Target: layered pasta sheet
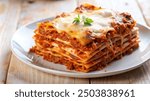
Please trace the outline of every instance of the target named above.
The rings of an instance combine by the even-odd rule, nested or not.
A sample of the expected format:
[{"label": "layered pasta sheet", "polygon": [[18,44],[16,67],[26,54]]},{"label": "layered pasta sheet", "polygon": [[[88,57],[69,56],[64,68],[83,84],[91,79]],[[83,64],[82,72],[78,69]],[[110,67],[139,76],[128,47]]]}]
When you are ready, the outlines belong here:
[{"label": "layered pasta sheet", "polygon": [[[74,12],[68,13],[63,13],[51,21],[47,21],[45,22],[39,23],[37,29],[35,30],[35,34],[33,37],[35,41],[35,46],[34,46],[29,50],[41,56],[45,59],[49,61],[57,63],[66,65],[68,69],[84,72],[88,72],[101,69],[114,60],[119,59],[123,56],[130,53],[137,48],[138,48],[139,44],[138,28],[134,26],[136,25],[136,21],[132,18],[130,14],[126,13],[119,13],[112,10],[104,9],[103,8],[88,4],[84,4],[76,8]],[[84,20],[77,23],[72,22],[77,18],[85,20],[90,19],[92,20],[90,24],[86,26]]]}]

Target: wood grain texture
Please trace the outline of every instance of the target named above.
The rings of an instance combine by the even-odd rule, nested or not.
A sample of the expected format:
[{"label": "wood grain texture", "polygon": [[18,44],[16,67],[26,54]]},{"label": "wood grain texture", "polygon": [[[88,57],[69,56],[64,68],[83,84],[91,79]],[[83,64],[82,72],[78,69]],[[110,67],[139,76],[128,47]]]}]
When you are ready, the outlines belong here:
[{"label": "wood grain texture", "polygon": [[10,41],[13,34],[16,29],[19,17],[20,11],[20,1],[16,0],[4,0],[0,1],[0,10],[1,8],[0,13],[0,83],[5,83],[6,78],[7,74],[7,72],[10,60],[11,53],[10,46]]},{"label": "wood grain texture", "polygon": [[[8,0],[6,0],[8,1],[4,0],[0,2],[0,35],[1,37],[1,32],[3,27],[4,21],[5,23],[5,18],[7,15],[8,7],[9,3]],[[1,57],[2,53],[0,53],[0,84],[3,84],[5,82],[5,78],[7,69],[6,68],[8,67],[4,66],[6,67],[3,66],[4,62],[3,64],[4,61],[2,59],[4,58]],[[0,47],[2,47],[2,46],[0,43]],[[3,40],[0,40],[1,43],[2,41]],[[0,50],[1,50],[1,49],[0,48]]]},{"label": "wood grain texture", "polygon": [[21,26],[30,22],[37,21],[35,20],[51,17],[56,17],[54,16],[63,12],[69,12],[73,10],[76,6],[76,4],[77,6],[76,1],[72,0],[74,1],[70,0],[55,0],[57,1],[49,0],[32,0],[34,1],[33,3],[29,3],[27,0],[23,0],[22,3],[22,10],[19,22],[19,26]]},{"label": "wood grain texture", "polygon": [[[30,67],[27,65],[23,63],[19,60],[13,55],[11,60],[9,72],[8,71],[7,83],[53,83],[67,83],[71,84],[76,83],[89,83],[89,80],[87,79],[80,79],[74,78],[64,77],[53,75],[39,71]],[[32,4],[26,1],[23,1],[22,4],[22,9],[20,18],[19,22],[19,26],[21,26],[32,21],[39,20],[37,19],[45,18],[57,15],[58,13],[66,11],[69,12],[75,9],[76,5],[77,5],[75,1],[66,0],[64,1],[54,1],[41,0],[37,1],[34,1]]]}]

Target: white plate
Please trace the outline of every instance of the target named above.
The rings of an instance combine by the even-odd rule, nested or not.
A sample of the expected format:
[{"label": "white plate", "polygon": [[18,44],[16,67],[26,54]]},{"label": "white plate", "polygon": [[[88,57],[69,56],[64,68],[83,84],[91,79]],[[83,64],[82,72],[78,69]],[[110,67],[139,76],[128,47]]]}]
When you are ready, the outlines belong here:
[{"label": "white plate", "polygon": [[43,21],[53,19],[52,18],[46,19],[45,19],[38,21],[32,23],[22,27],[15,33],[11,41],[11,47],[12,51],[20,60],[34,68],[42,71],[45,72],[57,75],[72,77],[84,78],[88,78],[101,77],[113,75],[118,74],[132,70],[138,67],[148,60],[150,57],[150,30],[149,28],[139,24],[136,25],[139,27],[140,35],[140,47],[135,51],[132,54],[124,56],[122,59],[115,61],[109,64],[107,67],[100,71],[95,71],[87,73],[83,73],[74,71],[66,70],[65,66],[63,65],[51,63],[44,60],[40,57],[34,56],[36,55],[30,54],[28,53],[29,49],[34,45],[34,41],[32,38],[32,37],[34,33],[33,31],[35,30],[37,23]]}]

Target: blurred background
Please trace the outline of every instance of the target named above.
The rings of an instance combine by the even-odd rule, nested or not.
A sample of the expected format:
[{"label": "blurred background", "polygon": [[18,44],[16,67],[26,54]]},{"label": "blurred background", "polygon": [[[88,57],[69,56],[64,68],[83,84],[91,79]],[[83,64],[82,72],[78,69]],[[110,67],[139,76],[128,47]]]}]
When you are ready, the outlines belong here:
[{"label": "blurred background", "polygon": [[143,16],[144,16],[144,18],[147,22],[149,24],[150,17],[149,12],[150,14],[150,0],[0,0],[0,22],[4,20],[5,18],[6,13],[19,13],[19,15],[9,16],[10,17],[19,17],[19,26],[26,23],[30,21],[36,20],[45,17],[43,18],[47,17],[54,16],[60,13],[61,12],[69,12],[74,11],[72,10],[76,8],[75,7],[83,3],[91,3],[100,6],[104,8],[108,8],[113,9],[119,11],[126,11],[131,13],[134,17],[136,19],[140,22],[142,22],[142,18],[140,21],[140,17]]}]

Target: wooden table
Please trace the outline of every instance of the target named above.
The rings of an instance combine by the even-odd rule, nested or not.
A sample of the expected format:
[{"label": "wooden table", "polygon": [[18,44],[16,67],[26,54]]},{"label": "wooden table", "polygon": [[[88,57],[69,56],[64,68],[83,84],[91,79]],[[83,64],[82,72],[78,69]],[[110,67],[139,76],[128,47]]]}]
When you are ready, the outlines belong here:
[{"label": "wooden table", "polygon": [[61,12],[65,11],[69,12],[74,10],[76,6],[86,2],[101,6],[105,8],[109,8],[120,11],[126,11],[130,12],[137,21],[139,23],[146,25],[150,25],[150,0],[0,0],[0,83],[54,83],[68,83],[72,84],[77,83],[96,83],[100,84],[107,83],[105,84],[111,83],[115,84],[116,83],[128,83],[150,83],[150,61],[149,61],[145,63],[139,68],[123,74],[112,76],[100,78],[88,79],[83,79],[64,77],[53,75],[34,69],[23,63],[19,60],[11,53],[10,46],[10,41],[12,37],[14,32],[20,27],[25,24],[35,20],[47,17],[50,17],[60,13]]}]

